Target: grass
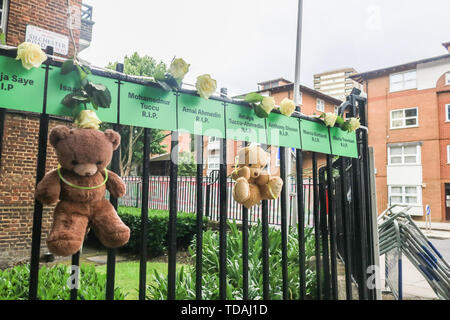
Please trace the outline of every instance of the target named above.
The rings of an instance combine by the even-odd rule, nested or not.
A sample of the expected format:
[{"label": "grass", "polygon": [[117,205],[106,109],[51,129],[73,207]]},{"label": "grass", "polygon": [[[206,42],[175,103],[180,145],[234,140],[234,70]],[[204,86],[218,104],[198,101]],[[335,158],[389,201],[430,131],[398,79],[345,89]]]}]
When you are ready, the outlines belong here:
[{"label": "grass", "polygon": [[[122,288],[123,292],[128,293],[125,299],[128,300],[138,300],[139,292],[138,294],[139,280],[139,261],[129,261],[127,262],[120,262],[116,264],[116,270],[115,285]],[[166,276],[167,274],[168,264],[163,262],[147,262],[147,284],[149,284],[155,271]],[[106,274],[106,265],[96,266],[96,271],[102,274]],[[183,265],[177,263],[177,264],[177,269]]]}]

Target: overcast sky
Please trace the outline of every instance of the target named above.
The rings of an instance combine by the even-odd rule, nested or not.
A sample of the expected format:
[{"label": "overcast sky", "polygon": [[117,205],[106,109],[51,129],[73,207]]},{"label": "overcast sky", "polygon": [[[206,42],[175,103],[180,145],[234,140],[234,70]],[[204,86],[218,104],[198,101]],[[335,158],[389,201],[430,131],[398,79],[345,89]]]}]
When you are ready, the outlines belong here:
[{"label": "overcast sky", "polygon": [[[104,66],[110,61],[123,61],[124,55],[130,55],[135,51],[141,54],[147,54],[168,64],[174,56],[183,58],[192,65],[185,82],[194,83],[198,75],[208,73],[218,81],[218,87],[227,87],[231,95],[254,91],[258,82],[281,77],[294,81],[297,14],[298,0],[190,0],[165,0],[157,1],[129,0],[125,1],[86,0],[82,1],[93,6],[93,18],[95,22],[91,46],[79,55],[97,66]],[[450,0],[304,0],[301,77],[302,84],[313,87],[313,74],[344,67],[352,67],[361,72],[440,55],[447,53],[440,43],[450,41]]]}]

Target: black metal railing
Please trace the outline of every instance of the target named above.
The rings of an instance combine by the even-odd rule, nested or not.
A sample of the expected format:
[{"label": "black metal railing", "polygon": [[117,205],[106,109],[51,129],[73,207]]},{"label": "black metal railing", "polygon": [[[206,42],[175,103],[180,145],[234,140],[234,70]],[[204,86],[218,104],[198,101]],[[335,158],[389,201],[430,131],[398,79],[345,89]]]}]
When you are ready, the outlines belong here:
[{"label": "black metal railing", "polygon": [[[295,178],[298,231],[299,295],[302,300],[306,298],[306,271],[308,267],[315,270],[317,299],[335,299],[339,297],[337,278],[337,264],[341,261],[345,264],[346,299],[353,299],[352,285],[358,287],[358,299],[375,299],[375,291],[366,287],[367,276],[366,269],[374,262],[372,233],[370,219],[372,214],[369,201],[370,189],[368,165],[367,132],[363,129],[358,129],[357,136],[359,158],[355,159],[327,155],[327,164],[319,170],[318,153],[312,151],[312,191],[306,200],[303,175],[303,154],[301,149],[296,149],[296,174]],[[227,223],[229,219],[230,193],[227,187],[226,140],[220,139],[220,168],[216,182],[209,181],[205,189],[202,160],[197,166],[195,202],[197,251],[196,258],[196,299],[202,299],[202,255],[203,215],[210,216],[213,197],[207,193],[212,192],[211,183],[217,183],[219,230],[219,295],[221,299],[227,299]],[[168,300],[176,299],[177,233],[176,227],[178,207],[178,132],[173,131],[171,135],[171,156],[168,205],[169,216],[168,235]],[[147,255],[145,242],[148,219],[149,187],[150,180],[149,163],[145,160],[141,180],[142,185],[141,208],[141,239],[139,285],[139,299],[146,300],[146,269]],[[34,207],[31,252],[29,299],[36,300],[37,296],[42,226],[42,205],[37,200]],[[269,201],[262,201],[260,208],[262,250],[261,254],[262,290],[260,294],[264,299],[269,299],[272,288],[270,284]],[[44,177],[45,169],[49,116],[46,112],[46,95],[49,69],[62,64],[49,59],[45,63],[45,90],[42,114],[26,113],[40,119],[36,176],[36,184]],[[287,204],[288,185],[284,184],[281,197],[280,209],[282,284],[282,299],[290,299],[287,262],[288,236]],[[242,286],[244,300],[249,297],[249,249],[248,236],[251,225],[249,219],[249,210],[241,207],[242,215],[242,259],[243,263]],[[315,244],[315,265],[305,259],[305,227],[308,223],[307,213],[310,200],[312,200],[312,210]],[[365,99],[352,94],[340,109],[340,113],[347,112],[351,116],[359,116],[363,125],[367,124]],[[115,258],[116,249],[108,249],[106,292],[105,299],[114,299]],[[123,81],[152,85],[120,74],[110,74],[94,70],[94,74],[115,79],[119,91],[117,123],[112,127],[120,133],[120,87]],[[147,128],[144,133],[143,159],[148,159],[151,136],[151,129]],[[203,136],[196,136],[197,159],[203,159]],[[284,148],[280,147],[280,170],[282,178],[286,179]],[[111,171],[119,172],[119,150],[114,152]],[[0,124],[4,123],[6,111],[0,109]],[[212,98],[223,102],[225,107],[232,100],[223,98]],[[79,263],[79,252],[71,261],[76,267]],[[111,202],[116,209],[119,200],[110,196]],[[320,121],[304,116],[293,116],[312,121]],[[76,299],[76,291],[72,291],[71,299]],[[0,55],[12,55],[5,51],[0,51]],[[123,65],[119,64],[117,71],[123,71]],[[178,104],[179,92],[174,92]],[[202,205],[205,198],[206,206]]]}]

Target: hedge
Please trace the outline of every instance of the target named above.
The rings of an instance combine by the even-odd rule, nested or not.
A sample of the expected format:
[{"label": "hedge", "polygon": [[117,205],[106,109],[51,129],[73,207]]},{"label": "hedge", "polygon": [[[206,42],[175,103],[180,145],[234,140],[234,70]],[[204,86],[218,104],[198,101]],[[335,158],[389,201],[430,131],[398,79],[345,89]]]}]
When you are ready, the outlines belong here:
[{"label": "hedge", "polygon": [[[168,211],[162,210],[157,210],[149,209],[147,229],[147,253],[149,257],[154,257],[160,255],[167,250],[167,242],[169,219],[169,215]],[[122,220],[130,229],[130,239],[127,245],[120,249],[129,253],[139,254],[141,243],[140,239],[141,235],[141,208],[127,207],[120,206],[118,209],[118,214]],[[177,230],[177,248],[187,248],[190,244],[196,232],[196,214],[190,213],[178,212],[176,226]],[[206,229],[207,218],[204,216],[203,225],[203,229]]]}]

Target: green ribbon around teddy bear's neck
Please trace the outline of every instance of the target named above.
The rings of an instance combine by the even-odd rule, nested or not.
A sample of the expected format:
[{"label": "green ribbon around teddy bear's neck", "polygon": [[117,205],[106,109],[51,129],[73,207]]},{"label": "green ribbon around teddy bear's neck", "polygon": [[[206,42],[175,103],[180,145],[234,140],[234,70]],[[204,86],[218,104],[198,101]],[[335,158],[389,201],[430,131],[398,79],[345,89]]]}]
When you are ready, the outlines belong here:
[{"label": "green ribbon around teddy bear's neck", "polygon": [[61,170],[60,172],[61,166],[62,165],[58,165],[57,172],[60,179],[66,184],[76,189],[85,190],[92,190],[97,189],[105,185],[108,179],[108,172],[106,168],[105,169],[105,178],[103,182],[99,185],[92,187],[88,187],[78,186],[66,180],[62,175]]}]

